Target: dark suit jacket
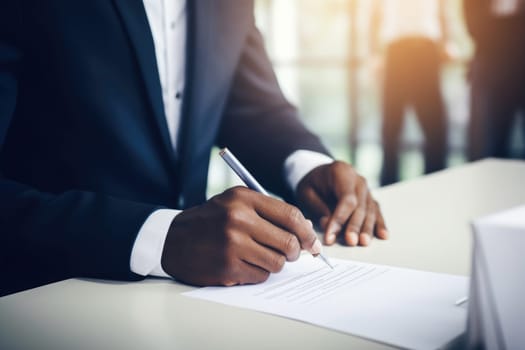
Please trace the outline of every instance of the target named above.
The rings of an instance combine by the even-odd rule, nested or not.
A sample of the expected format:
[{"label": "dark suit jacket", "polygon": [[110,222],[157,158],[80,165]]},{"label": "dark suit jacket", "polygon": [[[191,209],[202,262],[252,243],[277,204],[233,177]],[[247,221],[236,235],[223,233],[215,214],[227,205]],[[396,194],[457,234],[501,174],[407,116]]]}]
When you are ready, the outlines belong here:
[{"label": "dark suit jacket", "polygon": [[525,46],[523,42],[525,34],[525,14],[519,14],[507,17],[497,17],[492,14],[491,6],[492,0],[464,0],[464,10],[466,25],[467,29],[473,40],[476,48],[475,59],[482,63],[486,71],[492,71],[496,74],[500,73],[502,69],[511,68],[517,65],[522,66],[525,58]]},{"label": "dark suit jacket", "polygon": [[152,38],[142,0],[2,0],[0,7],[0,236],[2,282],[0,294],[55,280],[76,276],[131,280],[141,278],[130,271],[129,257],[137,232],[150,213],[160,207],[185,208],[204,202],[209,158],[212,146],[228,146],[270,190],[284,195],[286,187],[281,173],[284,159],[298,148],[326,152],[318,139],[304,128],[298,119],[296,111],[283,97],[264,49],[262,39],[254,24],[252,0],[188,0],[187,80],[183,100],[182,122],[177,153],[173,151],[166,124]]}]

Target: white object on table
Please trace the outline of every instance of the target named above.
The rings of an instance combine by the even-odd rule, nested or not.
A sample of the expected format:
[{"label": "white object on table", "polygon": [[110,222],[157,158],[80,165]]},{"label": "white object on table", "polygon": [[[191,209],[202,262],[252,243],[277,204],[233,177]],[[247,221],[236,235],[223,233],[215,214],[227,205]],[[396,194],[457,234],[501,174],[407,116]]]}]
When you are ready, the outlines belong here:
[{"label": "white object on table", "polygon": [[523,253],[525,249],[525,205],[477,220],[473,223],[474,239],[473,268],[471,283],[471,292],[469,303],[468,329],[467,338],[469,348],[506,349],[515,349],[522,348],[525,343],[525,334],[523,330],[525,322],[525,257]]}]

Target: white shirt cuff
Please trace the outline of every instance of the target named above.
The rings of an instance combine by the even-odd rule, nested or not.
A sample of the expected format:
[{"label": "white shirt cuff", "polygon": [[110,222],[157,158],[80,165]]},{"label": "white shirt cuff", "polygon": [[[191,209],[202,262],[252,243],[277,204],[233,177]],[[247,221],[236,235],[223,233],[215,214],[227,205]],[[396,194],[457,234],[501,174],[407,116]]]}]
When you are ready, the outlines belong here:
[{"label": "white shirt cuff", "polygon": [[300,181],[312,170],[319,166],[332,163],[334,160],[330,157],[324,154],[312,151],[304,150],[297,150],[285,159],[284,169],[285,177],[291,189],[295,192]]},{"label": "white shirt cuff", "polygon": [[132,272],[144,276],[170,277],[163,269],[161,265],[161,259],[165,241],[169,228],[173,220],[181,211],[169,209],[159,209],[150,214],[139,231],[133,247],[130,259],[130,268]]}]

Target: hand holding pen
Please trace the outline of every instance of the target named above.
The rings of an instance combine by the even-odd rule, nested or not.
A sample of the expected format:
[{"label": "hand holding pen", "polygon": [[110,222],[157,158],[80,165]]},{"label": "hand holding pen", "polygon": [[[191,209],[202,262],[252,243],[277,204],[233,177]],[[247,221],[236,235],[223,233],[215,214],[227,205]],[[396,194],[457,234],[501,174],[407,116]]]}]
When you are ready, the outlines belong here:
[{"label": "hand holding pen", "polygon": [[[225,148],[220,151],[220,155],[228,165],[240,178],[249,188],[265,195],[269,195],[268,193],[257,181],[235,156],[226,148]],[[333,267],[327,258],[323,255],[322,250],[322,245],[320,241],[315,236],[315,241],[309,251],[314,257],[318,257],[324,261],[329,267],[333,269]],[[314,235],[313,226],[310,221]]]},{"label": "hand holding pen", "polygon": [[212,198],[203,204],[183,211],[175,217],[170,226],[164,245],[161,262],[164,271],[179,281],[198,286],[251,284],[263,282],[273,273],[279,272],[287,261],[298,260],[302,248],[315,255],[321,253],[322,246],[312,228],[311,222],[305,218],[299,209],[283,201],[244,187],[234,187]]}]

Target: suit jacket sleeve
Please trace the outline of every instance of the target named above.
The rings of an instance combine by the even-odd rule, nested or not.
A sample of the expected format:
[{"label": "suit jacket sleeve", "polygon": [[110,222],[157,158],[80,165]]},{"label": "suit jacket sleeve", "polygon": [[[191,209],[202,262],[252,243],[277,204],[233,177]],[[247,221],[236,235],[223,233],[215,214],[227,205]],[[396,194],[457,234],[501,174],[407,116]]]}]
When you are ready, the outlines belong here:
[{"label": "suit jacket sleeve", "polygon": [[265,51],[262,37],[252,21],[252,25],[248,35],[238,64],[218,137],[218,146],[228,146],[232,151],[261,182],[268,189],[291,200],[291,193],[285,182],[283,174],[283,165],[285,160],[290,154],[299,149],[310,150],[328,154],[318,138],[306,129],[299,119],[297,111],[284,97],[280,88],[268,57]]},{"label": "suit jacket sleeve", "polygon": [[[2,175],[0,162],[0,268],[2,272],[2,282],[0,286],[0,295],[57,280],[76,276],[119,279],[137,279],[141,277],[132,273],[129,266],[130,253],[138,231],[148,215],[158,207],[148,204],[131,202],[99,194],[77,191],[55,194],[41,192],[37,189],[9,179]],[[17,49],[16,36],[17,20],[16,11],[10,8],[14,2],[5,1],[0,6],[0,155],[16,105],[18,85],[17,76],[22,68],[23,56],[21,50]]]}]

